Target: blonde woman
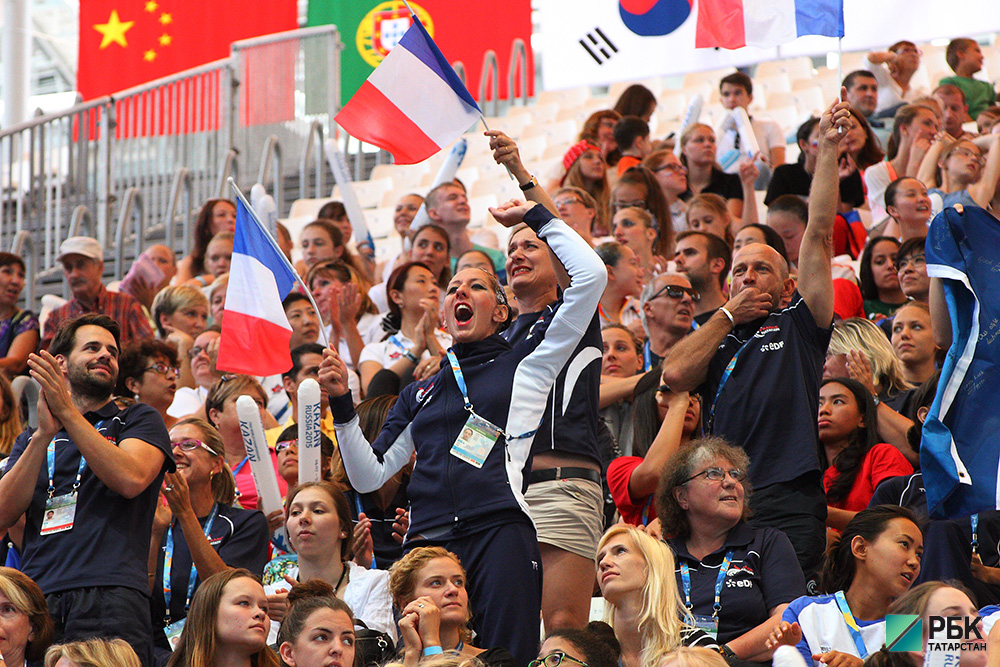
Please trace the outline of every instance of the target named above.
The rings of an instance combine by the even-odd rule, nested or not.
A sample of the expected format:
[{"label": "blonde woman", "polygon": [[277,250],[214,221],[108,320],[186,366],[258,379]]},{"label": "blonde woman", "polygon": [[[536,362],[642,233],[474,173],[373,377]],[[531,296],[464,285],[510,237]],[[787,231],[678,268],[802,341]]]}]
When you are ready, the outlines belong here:
[{"label": "blonde woman", "polygon": [[141,667],[140,660],[129,644],[120,638],[106,639],[95,638],[83,641],[78,641],[52,646],[45,655],[45,667],[111,667]]},{"label": "blonde woman", "polygon": [[823,380],[844,376],[859,381],[877,400],[877,421],[880,442],[886,442],[896,447],[912,465],[919,466],[919,456],[908,443],[906,435],[915,422],[899,413],[906,410],[915,387],[905,379],[902,363],[896,356],[890,343],[882,329],[872,321],[860,318],[851,318],[836,325],[832,334],[824,366]]},{"label": "blonde woman", "polygon": [[665,655],[681,646],[701,646],[718,650],[715,640],[695,626],[695,622],[681,600],[674,575],[675,560],[668,546],[634,527],[618,524],[608,530],[599,542],[596,560],[597,574],[602,595],[606,602],[605,621],[611,625],[621,646],[621,667],[654,667]]}]

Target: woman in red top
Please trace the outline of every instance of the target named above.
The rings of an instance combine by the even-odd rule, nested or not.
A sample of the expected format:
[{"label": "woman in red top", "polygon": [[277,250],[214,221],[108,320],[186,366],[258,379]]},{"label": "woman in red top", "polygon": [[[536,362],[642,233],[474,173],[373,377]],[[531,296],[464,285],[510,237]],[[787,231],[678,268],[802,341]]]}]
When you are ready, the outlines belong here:
[{"label": "woman in red top", "polygon": [[876,487],[884,480],[893,477],[912,474],[913,468],[898,449],[888,444],[878,442],[876,408],[872,395],[857,381],[845,377],[825,380],[821,386],[818,417],[821,465],[826,466],[823,482],[828,501],[827,526],[841,531],[857,512],[867,507]]}]

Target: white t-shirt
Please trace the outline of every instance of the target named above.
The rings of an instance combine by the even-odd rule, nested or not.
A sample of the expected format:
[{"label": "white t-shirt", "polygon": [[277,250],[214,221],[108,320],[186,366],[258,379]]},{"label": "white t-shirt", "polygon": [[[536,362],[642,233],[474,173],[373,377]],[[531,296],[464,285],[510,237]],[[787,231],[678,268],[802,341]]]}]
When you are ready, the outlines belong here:
[{"label": "white t-shirt", "polygon": [[884,197],[885,191],[893,179],[888,161],[883,161],[871,166],[864,170],[864,180],[867,193],[867,199],[871,213],[871,227],[877,226],[888,218]]},{"label": "white t-shirt", "polygon": [[[852,636],[852,632],[839,608],[834,595],[827,594],[815,596],[803,596],[791,602],[782,615],[782,621],[798,622],[802,630],[803,639],[796,647],[807,662],[820,667],[820,662],[811,660],[813,655],[835,650],[861,658],[866,657],[860,655]],[[886,639],[885,619],[873,621],[857,621],[862,639],[869,655],[879,651]]]},{"label": "white t-shirt", "polygon": [[[756,116],[751,118],[751,125],[760,150],[760,157],[762,162],[770,164],[771,149],[777,147],[784,147],[786,143],[780,127],[776,122],[770,119]],[[717,155],[722,155],[734,148],[736,134],[735,125],[731,115],[727,115],[720,125],[717,134],[720,138],[717,149]],[[726,169],[726,173],[738,173],[741,160],[737,160]]]},{"label": "white t-shirt", "polygon": [[923,95],[927,91],[916,89],[912,86],[904,93],[899,85],[892,77],[886,65],[879,63],[872,63],[866,57],[863,62],[864,68],[875,76],[878,87],[876,114],[886,109],[890,109],[905,103],[909,103]]},{"label": "white t-shirt", "polygon": [[[383,316],[379,314],[363,313],[357,323],[357,327],[363,342],[367,344],[379,339],[384,333],[381,328],[381,320]],[[346,338],[342,337],[339,342],[338,349],[338,353],[347,365],[349,369],[356,370],[356,365],[351,355],[349,347],[347,343]],[[325,325],[325,332],[328,340],[332,339],[332,325]]]},{"label": "white t-shirt", "polygon": [[[413,346],[414,342],[399,331],[382,341],[366,344],[359,360],[359,365],[367,361],[376,361],[384,368],[388,368],[401,358],[404,352]],[[451,344],[451,337],[439,330],[434,333],[441,348],[446,350]],[[421,356],[421,360],[430,357],[430,352],[426,349]]]},{"label": "white t-shirt", "polygon": [[176,418],[182,418],[194,413],[203,406],[207,396],[208,390],[201,387],[190,388],[186,387],[177,388],[174,399],[167,411],[168,416]]}]

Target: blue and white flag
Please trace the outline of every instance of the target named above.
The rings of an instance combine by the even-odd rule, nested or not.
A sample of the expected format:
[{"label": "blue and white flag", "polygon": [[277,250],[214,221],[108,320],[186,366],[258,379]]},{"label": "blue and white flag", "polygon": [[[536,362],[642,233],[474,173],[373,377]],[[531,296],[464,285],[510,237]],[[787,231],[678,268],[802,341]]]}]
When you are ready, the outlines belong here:
[{"label": "blue and white flag", "polygon": [[950,207],[933,219],[926,242],[927,275],[942,280],[952,331],[952,342],[942,369],[935,398],[924,424],[920,458],[929,511],[933,518],[965,517],[982,510],[1000,508],[1000,406],[997,401],[1000,396],[1000,222],[982,208],[966,206],[962,212]]}]

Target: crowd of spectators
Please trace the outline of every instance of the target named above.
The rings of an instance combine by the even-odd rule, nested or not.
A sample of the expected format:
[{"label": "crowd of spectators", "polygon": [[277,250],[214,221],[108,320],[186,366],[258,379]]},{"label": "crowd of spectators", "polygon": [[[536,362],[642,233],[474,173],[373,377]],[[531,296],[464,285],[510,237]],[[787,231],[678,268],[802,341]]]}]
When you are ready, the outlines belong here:
[{"label": "crowd of spectators", "polygon": [[[543,186],[503,128],[485,132],[490,148],[525,195],[488,211],[509,232],[496,247],[473,242],[468,184],[455,180],[399,199],[393,226],[406,241],[402,252],[382,263],[355,241],[344,205],[331,200],[295,237],[280,225],[280,239],[302,282],[281,304],[292,330],[287,372],[263,378],[218,369],[237,208],[224,198],[205,201],[184,258],[162,245],[147,247],[121,285],[104,284],[104,248],[92,237],[68,237],[57,251],[72,298],[40,317],[18,306],[26,275],[22,258],[0,252],[0,557],[0,665],[347,666],[358,664],[628,667],[770,663],[840,667],[921,665],[924,655],[886,652],[886,614],[988,616],[1000,599],[999,513],[928,522],[920,465],[921,430],[942,364],[923,243],[934,215],[954,203],[995,212],[1000,204],[1000,111],[993,86],[974,77],[984,61],[978,42],[956,38],[946,52],[953,73],[929,95],[909,85],[922,55],[912,42],[899,42],[844,77],[842,98],[795,130],[758,115],[749,117],[760,153],[742,153],[736,115],[716,127],[694,121],[670,144],[649,131],[657,98],[639,84],[627,89],[614,108],[595,112],[563,158],[561,174]],[[284,508],[263,514],[235,406],[250,395],[261,415]],[[322,481],[298,484],[298,386],[310,377],[321,384]],[[753,80],[737,71],[718,82],[723,107],[742,116],[753,100]],[[38,404],[19,406],[10,381],[27,373],[40,385]],[[969,645],[960,664],[975,667],[987,661],[983,645]],[[785,162],[788,129],[799,149],[796,162]],[[22,428],[29,406],[38,426]],[[411,227],[424,206],[427,223]]]}]

